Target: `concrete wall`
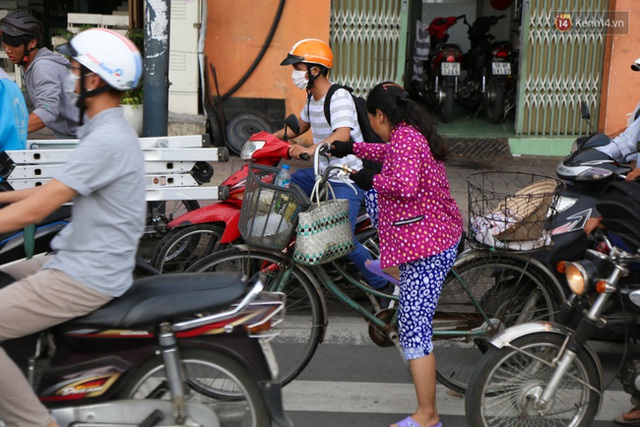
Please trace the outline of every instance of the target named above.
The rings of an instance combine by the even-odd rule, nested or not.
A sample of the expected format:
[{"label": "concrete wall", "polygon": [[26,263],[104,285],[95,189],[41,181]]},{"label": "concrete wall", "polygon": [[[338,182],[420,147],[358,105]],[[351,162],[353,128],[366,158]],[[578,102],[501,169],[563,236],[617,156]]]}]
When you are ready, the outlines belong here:
[{"label": "concrete wall", "polygon": [[611,52],[605,59],[604,79],[608,78],[603,85],[602,100],[603,105],[599,128],[609,135],[617,134],[626,128],[628,119],[632,114],[640,100],[640,72],[633,72],[630,67],[634,60],[640,57],[640,30],[637,25],[640,20],[640,11],[637,0],[611,0],[610,9],[620,12],[628,13],[628,34],[611,35]]},{"label": "concrete wall", "polygon": [[[267,36],[279,6],[279,0],[208,0],[207,35],[205,50],[208,61],[215,66],[221,95],[226,93],[244,74],[257,56]],[[286,113],[299,113],[305,102],[305,93],[294,86],[291,80],[292,67],[280,67],[280,63],[285,57],[295,42],[304,38],[318,38],[329,42],[331,0],[318,0],[314,1],[287,1],[275,35],[264,57],[248,81],[232,96],[247,98],[286,99]]]}]

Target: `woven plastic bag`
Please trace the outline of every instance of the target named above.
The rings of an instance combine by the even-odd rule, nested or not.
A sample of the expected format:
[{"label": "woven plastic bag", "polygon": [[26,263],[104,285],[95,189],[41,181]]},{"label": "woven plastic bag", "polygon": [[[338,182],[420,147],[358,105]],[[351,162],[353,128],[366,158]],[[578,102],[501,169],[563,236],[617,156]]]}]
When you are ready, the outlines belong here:
[{"label": "woven plastic bag", "polygon": [[319,180],[314,187],[311,197],[312,205],[307,211],[299,213],[298,217],[297,234],[294,255],[294,261],[311,266],[326,263],[341,257],[355,250],[349,216],[349,201],[344,199],[335,199],[335,195],[329,183],[325,183],[333,195],[333,199],[320,201],[318,186]]}]

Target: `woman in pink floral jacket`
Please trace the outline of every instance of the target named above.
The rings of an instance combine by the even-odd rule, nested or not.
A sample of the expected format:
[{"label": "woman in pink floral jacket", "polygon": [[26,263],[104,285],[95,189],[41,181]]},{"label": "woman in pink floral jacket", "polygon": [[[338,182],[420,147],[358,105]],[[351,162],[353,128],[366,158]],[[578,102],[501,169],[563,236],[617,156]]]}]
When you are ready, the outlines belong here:
[{"label": "woman in pink floral jacket", "polygon": [[441,426],[435,402],[436,381],[432,339],[432,320],[444,280],[453,265],[463,229],[461,214],[451,194],[444,164],[448,149],[435,131],[431,119],[417,103],[409,99],[404,89],[391,81],[375,85],[367,97],[367,108],[371,126],[387,144],[333,142],[332,155],[340,156],[353,153],[360,157],[383,163],[381,174],[375,174],[366,168],[351,175],[352,180],[365,190],[372,188],[377,191],[379,207],[378,224],[381,255],[381,267],[400,266],[399,330],[400,342],[410,366],[417,394],[418,408],[412,415],[394,425],[400,427],[422,427]]}]

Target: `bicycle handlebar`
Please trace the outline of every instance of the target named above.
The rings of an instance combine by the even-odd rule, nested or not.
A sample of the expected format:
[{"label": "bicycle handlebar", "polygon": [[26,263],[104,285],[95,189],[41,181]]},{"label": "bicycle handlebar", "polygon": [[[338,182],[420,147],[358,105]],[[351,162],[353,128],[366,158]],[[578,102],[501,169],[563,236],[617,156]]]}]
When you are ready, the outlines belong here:
[{"label": "bicycle handlebar", "polygon": [[[330,178],[336,178],[350,187],[357,193],[357,191],[348,177],[349,173],[344,169],[342,165],[338,165],[328,166],[322,174],[320,170],[320,157],[323,156],[327,157],[326,154],[330,148],[330,143],[326,142],[322,142],[317,145],[314,152],[314,174],[316,182],[321,181],[319,185],[321,186],[328,182]],[[336,170],[340,171],[336,175],[331,173]]]}]

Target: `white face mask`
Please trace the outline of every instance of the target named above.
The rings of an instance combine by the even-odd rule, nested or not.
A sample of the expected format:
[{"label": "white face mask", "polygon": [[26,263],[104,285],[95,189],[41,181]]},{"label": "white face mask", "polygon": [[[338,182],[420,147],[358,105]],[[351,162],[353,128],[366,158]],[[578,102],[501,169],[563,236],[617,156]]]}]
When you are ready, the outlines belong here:
[{"label": "white face mask", "polygon": [[79,94],[75,93],[76,83],[80,78],[70,70],[68,74],[63,82],[63,90],[68,100],[74,105],[75,105],[79,97]]},{"label": "white face mask", "polygon": [[300,89],[306,89],[309,82],[309,80],[305,77],[307,72],[306,71],[298,70],[294,69],[292,73],[292,79],[294,84]]}]

